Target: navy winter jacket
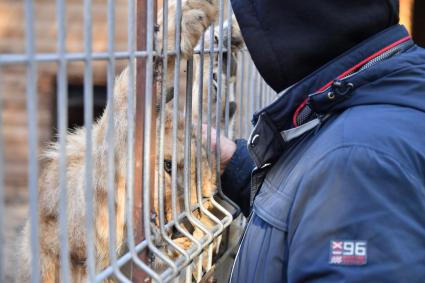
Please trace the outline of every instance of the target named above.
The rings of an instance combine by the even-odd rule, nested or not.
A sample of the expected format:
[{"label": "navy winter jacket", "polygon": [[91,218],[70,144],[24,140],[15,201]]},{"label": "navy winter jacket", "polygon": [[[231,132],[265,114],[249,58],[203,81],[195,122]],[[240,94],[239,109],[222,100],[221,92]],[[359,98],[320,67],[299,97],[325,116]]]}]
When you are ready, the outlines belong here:
[{"label": "navy winter jacket", "polygon": [[274,103],[254,115],[253,122],[255,126],[247,145],[244,141],[238,141],[238,149],[222,177],[222,184],[226,193],[240,205],[245,215],[251,214],[232,271],[231,282],[249,283],[256,282],[425,282],[425,51],[413,43],[404,27],[396,25],[368,39],[319,69],[289,89],[281,93]]}]

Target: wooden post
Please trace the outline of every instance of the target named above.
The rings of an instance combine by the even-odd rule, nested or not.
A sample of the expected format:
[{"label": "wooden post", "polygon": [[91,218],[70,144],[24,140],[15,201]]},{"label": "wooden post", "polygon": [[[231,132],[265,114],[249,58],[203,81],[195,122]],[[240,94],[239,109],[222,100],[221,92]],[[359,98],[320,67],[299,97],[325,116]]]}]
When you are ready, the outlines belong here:
[{"label": "wooden post", "polygon": [[[153,207],[153,198],[155,177],[155,160],[156,152],[155,148],[156,140],[156,89],[155,80],[153,83],[152,93],[146,93],[146,75],[147,65],[146,67],[147,58],[137,58],[136,63],[136,92],[135,135],[135,155],[134,198],[134,230],[136,244],[144,240],[143,205],[143,163],[144,149],[143,151],[144,139],[145,109],[145,99],[146,95],[152,95],[152,109],[151,146],[150,166],[151,176],[150,188],[151,190],[151,207]],[[147,21],[148,11],[147,6],[148,0],[132,0],[136,1],[137,11],[137,51],[147,50]],[[133,264],[132,281],[137,283],[142,282],[149,282],[147,274],[143,271]],[[145,249],[139,256],[143,261],[147,262],[147,252]],[[154,22],[156,22],[157,6],[154,0]]]}]

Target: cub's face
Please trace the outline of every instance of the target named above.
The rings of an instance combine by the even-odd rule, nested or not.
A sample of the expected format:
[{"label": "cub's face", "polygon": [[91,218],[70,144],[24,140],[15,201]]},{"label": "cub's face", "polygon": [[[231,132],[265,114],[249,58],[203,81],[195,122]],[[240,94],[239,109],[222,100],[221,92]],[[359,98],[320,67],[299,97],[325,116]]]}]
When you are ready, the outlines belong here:
[{"label": "cub's face", "polygon": [[[183,208],[183,201],[186,178],[188,178],[190,197],[190,205],[197,203],[197,184],[201,184],[201,197],[210,197],[215,193],[216,188],[215,160],[212,155],[208,158],[205,143],[201,144],[199,149],[200,155],[199,162],[197,159],[197,138],[193,130],[191,136],[189,145],[190,149],[190,160],[185,164],[184,154],[185,146],[183,117],[179,118],[177,133],[177,139],[174,143],[173,137],[172,117],[172,112],[167,111],[167,117],[164,129],[164,155],[162,168],[159,168],[159,161],[157,164],[157,173],[161,173],[163,180],[159,180],[159,174],[157,174],[156,191],[159,194],[159,182],[162,182],[164,194],[164,203],[167,220],[171,220],[172,210],[172,204],[171,200],[173,185],[173,179],[175,178],[176,185],[177,209],[178,214]],[[173,142],[176,147],[176,175],[174,178],[172,169],[173,163]],[[198,180],[197,168],[201,170],[201,179]],[[185,166],[190,166],[188,170],[185,179]],[[155,206],[158,209],[156,201]],[[200,162],[200,167],[197,166]]]}]

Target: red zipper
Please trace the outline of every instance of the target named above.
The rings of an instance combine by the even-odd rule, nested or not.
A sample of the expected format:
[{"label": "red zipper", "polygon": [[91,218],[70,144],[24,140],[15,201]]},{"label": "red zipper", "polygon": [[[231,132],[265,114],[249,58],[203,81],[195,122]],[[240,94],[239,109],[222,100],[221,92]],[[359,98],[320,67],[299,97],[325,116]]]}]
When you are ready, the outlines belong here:
[{"label": "red zipper", "polygon": [[[317,89],[316,93],[321,92],[325,90],[332,85],[332,83],[336,80],[344,78],[346,75],[350,74],[355,71],[370,61],[384,53],[394,47],[411,39],[411,36],[407,36],[403,38],[382,49],[363,60],[354,66],[345,71],[336,78],[336,79],[329,82],[322,87],[318,90]],[[299,113],[306,105],[308,101],[308,97],[299,105],[295,112],[293,116],[293,126],[298,127],[297,121],[296,120]]]}]

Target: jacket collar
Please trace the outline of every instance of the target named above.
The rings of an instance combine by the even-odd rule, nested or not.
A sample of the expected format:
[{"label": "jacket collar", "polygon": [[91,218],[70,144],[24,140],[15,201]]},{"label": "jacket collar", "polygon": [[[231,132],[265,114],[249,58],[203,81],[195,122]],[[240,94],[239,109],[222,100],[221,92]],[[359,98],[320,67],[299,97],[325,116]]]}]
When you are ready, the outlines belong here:
[{"label": "jacket collar", "polygon": [[259,118],[262,114],[266,114],[270,120],[279,131],[287,130],[294,127],[294,115],[297,110],[305,104],[309,95],[323,91],[335,81],[343,75],[345,75],[352,71],[361,64],[364,64],[371,60],[382,52],[397,44],[406,43],[414,44],[406,29],[400,25],[396,25],[379,33],[351,49],[322,67],[288,89],[280,93],[275,101],[270,105],[254,114],[252,121],[254,125],[258,122]]},{"label": "jacket collar", "polygon": [[414,45],[406,29],[399,24],[381,32],[338,57],[279,95],[277,99],[270,105],[254,114],[253,120],[254,128],[251,134],[248,145],[252,157],[258,168],[268,167],[288,148],[298,140],[294,139],[289,142],[282,137],[281,133],[295,128],[293,117],[297,111],[307,104],[316,112],[325,115],[335,109],[342,111],[342,107],[348,108],[347,102],[343,99],[335,99],[330,103],[328,90],[337,83],[342,83],[339,90],[343,95],[351,84],[344,78],[348,76],[357,87],[375,80],[394,70],[393,68],[381,68],[376,72],[364,72],[360,75],[350,77],[350,74],[392,48],[402,44],[405,50]]}]

